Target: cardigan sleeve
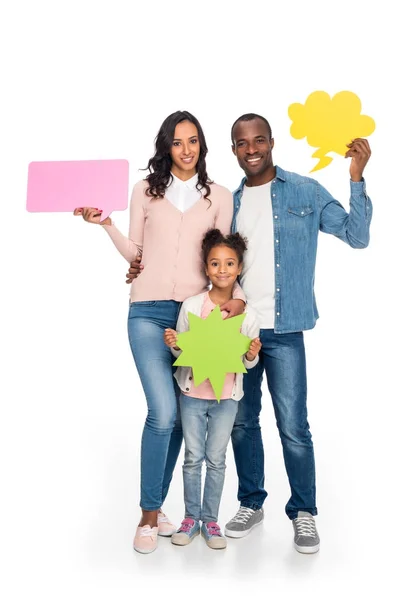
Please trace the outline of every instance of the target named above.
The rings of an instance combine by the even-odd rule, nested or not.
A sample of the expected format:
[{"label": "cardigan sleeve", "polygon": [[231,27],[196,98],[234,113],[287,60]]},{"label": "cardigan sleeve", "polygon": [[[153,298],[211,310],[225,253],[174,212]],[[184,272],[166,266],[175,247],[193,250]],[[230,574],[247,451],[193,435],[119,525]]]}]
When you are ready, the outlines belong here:
[{"label": "cardigan sleeve", "polygon": [[112,225],[102,225],[110,237],[120,254],[129,262],[135,260],[137,256],[142,254],[143,246],[144,229],[145,219],[145,206],[146,198],[145,191],[147,184],[143,181],[139,181],[133,188],[130,204],[130,220],[128,237],[124,236],[113,223]]}]

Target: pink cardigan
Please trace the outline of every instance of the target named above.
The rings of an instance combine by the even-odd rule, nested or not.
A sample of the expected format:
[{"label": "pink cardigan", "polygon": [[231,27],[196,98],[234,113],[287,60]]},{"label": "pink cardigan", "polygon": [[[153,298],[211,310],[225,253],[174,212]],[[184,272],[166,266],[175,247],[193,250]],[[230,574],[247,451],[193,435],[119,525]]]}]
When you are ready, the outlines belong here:
[{"label": "pink cardigan", "polygon": [[[125,237],[113,224],[103,226],[111,238],[117,249],[128,262],[134,261],[138,251],[142,251],[142,263],[144,268],[140,275],[132,282],[130,295],[131,301],[166,300],[184,301],[188,297],[204,292],[208,287],[208,279],[205,274],[201,256],[201,241],[208,228],[219,228],[223,234],[229,234],[233,213],[233,199],[230,190],[216,184],[211,184],[210,202],[202,197],[189,209],[182,213],[165,197],[154,199],[144,194],[148,184],[146,180],[141,180],[134,186],[131,198],[129,236]],[[240,287],[236,286],[234,297],[246,300]]]}]

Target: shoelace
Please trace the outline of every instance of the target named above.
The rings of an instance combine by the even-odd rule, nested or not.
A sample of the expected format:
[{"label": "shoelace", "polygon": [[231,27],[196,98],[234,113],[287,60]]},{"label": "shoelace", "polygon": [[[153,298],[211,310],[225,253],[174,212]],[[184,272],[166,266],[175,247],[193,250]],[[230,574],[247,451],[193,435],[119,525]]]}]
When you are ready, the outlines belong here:
[{"label": "shoelace", "polygon": [[142,528],[140,533],[140,537],[147,537],[155,535],[152,529],[153,528]]},{"label": "shoelace", "polygon": [[179,529],[179,532],[188,533],[189,533],[193,525],[193,522],[190,520],[185,520],[187,519],[183,520]]},{"label": "shoelace", "polygon": [[221,536],[221,533],[220,528],[218,524],[214,522],[211,522],[206,525],[207,530],[210,536]]},{"label": "shoelace", "polygon": [[241,507],[235,516],[232,520],[232,521],[240,523],[245,524],[255,511],[246,507]]},{"label": "shoelace", "polygon": [[305,536],[314,537],[316,534],[316,528],[314,519],[311,517],[299,517],[295,519],[297,531],[300,536]]},{"label": "shoelace", "polygon": [[169,519],[168,518],[165,514],[160,512],[158,515],[158,522],[161,523],[169,523]]}]

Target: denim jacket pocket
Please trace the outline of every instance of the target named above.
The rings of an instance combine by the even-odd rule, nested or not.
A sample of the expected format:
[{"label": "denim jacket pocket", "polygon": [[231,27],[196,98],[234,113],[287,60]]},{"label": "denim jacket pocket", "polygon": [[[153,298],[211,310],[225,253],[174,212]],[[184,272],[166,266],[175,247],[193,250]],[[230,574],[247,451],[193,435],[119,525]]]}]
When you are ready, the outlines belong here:
[{"label": "denim jacket pocket", "polygon": [[296,207],[290,208],[289,206],[288,211],[288,212],[297,216],[302,217],[309,215],[315,211],[312,207]]},{"label": "denim jacket pocket", "polygon": [[289,207],[287,213],[286,224],[287,230],[292,235],[299,240],[305,240],[310,238],[314,225],[314,220],[313,216],[314,210],[311,206],[298,206],[294,207]]}]

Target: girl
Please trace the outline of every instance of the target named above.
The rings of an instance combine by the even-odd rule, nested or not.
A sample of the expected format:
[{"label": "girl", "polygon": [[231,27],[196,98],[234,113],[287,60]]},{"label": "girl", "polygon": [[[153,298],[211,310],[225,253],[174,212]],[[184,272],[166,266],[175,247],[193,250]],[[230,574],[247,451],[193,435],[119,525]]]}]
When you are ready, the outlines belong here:
[{"label": "girl", "polygon": [[[124,237],[109,218],[101,220],[101,210],[87,207],[74,210],[74,215],[81,215],[88,222],[100,225],[108,234],[118,250],[129,263],[141,256],[143,270],[131,287],[128,327],[129,341],[146,399],[148,412],[144,427],[141,446],[141,494],[140,503],[142,514],[134,540],[134,549],[147,554],[157,548],[157,535],[171,535],[176,529],[161,510],[169,488],[182,440],[182,432],[177,407],[178,387],[174,381],[172,367],[173,357],[163,341],[164,328],[175,328],[180,305],[187,297],[206,290],[208,282],[201,264],[200,252],[203,235],[211,227],[219,227],[223,233],[229,233],[233,211],[232,195],[227,189],[212,182],[207,175],[206,162],[207,147],[203,131],[197,119],[187,111],[172,113],[163,123],[155,140],[155,153],[148,163],[149,175],[134,186],[130,207],[129,237]],[[224,305],[232,317],[243,312],[244,297],[238,285],[231,301]]]},{"label": "girl", "polygon": [[[196,387],[193,381],[192,368],[178,367],[175,376],[181,389],[180,402],[181,419],[185,444],[185,456],[183,470],[184,485],[185,517],[178,531],[172,535],[172,543],[179,545],[187,545],[201,532],[210,548],[221,549],[226,547],[226,539],[222,534],[217,523],[219,506],[223,488],[226,452],[238,407],[238,402],[243,396],[242,373],[226,375],[221,402],[217,402],[214,392],[208,379]],[[246,242],[238,233],[225,236],[217,228],[206,233],[202,243],[202,254],[206,274],[210,279],[212,286],[210,290],[189,298],[184,302],[180,311],[176,331],[167,327],[164,336],[165,342],[175,356],[179,356],[180,350],[177,344],[177,334],[188,330],[188,311],[205,319],[217,305],[224,306],[232,297],[232,292],[237,278],[241,271]],[[252,338],[250,348],[242,360],[247,369],[257,365],[261,344],[259,338],[259,327],[254,313],[248,309],[242,327],[242,333]],[[202,503],[201,501],[201,476],[202,464],[205,459],[207,468]]]}]

